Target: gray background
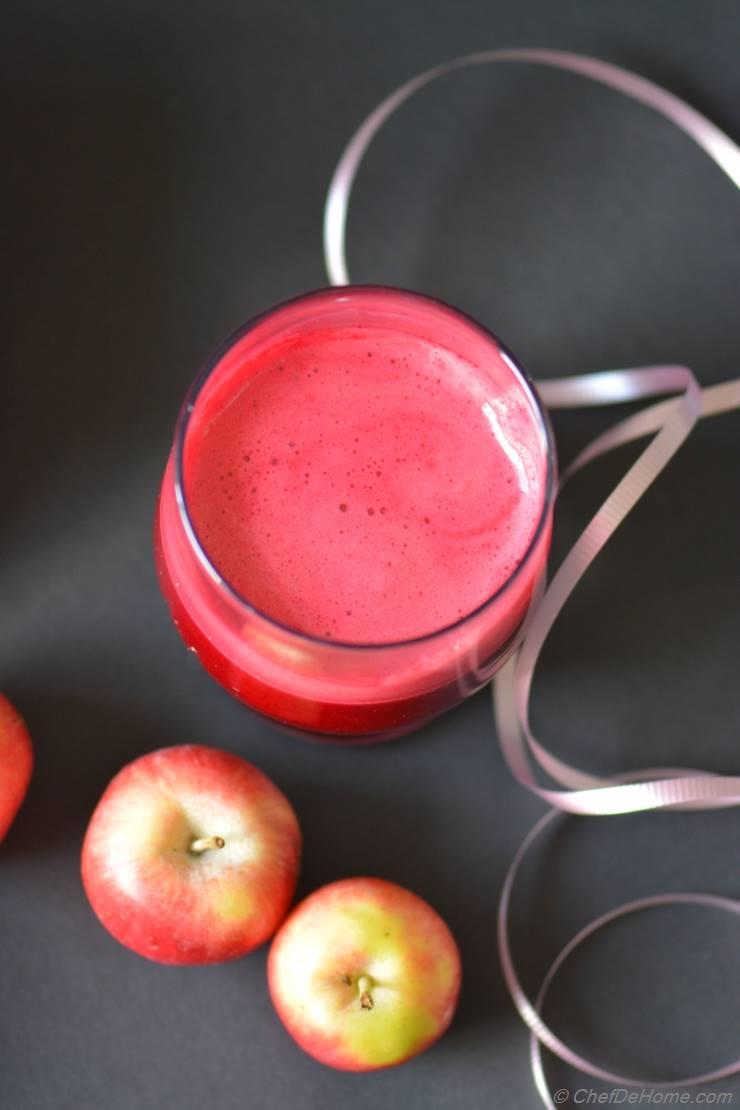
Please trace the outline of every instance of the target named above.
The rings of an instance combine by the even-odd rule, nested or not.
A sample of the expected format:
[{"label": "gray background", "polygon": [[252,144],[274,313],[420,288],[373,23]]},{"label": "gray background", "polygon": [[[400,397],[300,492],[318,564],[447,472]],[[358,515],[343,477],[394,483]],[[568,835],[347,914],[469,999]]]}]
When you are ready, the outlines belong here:
[{"label": "gray background", "polygon": [[[153,504],[179,400],[207,353],[242,320],[271,303],[322,283],[320,208],[332,166],[353,128],[380,97],[411,74],[448,56],[486,46],[537,45],[594,53],[664,83],[739,136],[738,4],[726,2],[352,0],[58,2],[6,0],[0,16],[6,116],[3,400],[0,412],[2,534],[0,680],[30,722],[39,763],[27,803],[0,854],[0,1104],[4,1110],[193,1110],[210,1104],[224,1110],[534,1107],[525,1033],[504,990],[494,944],[495,906],[503,872],[541,807],[512,782],[499,756],[486,692],[412,739],[375,749],[341,750],[299,743],[232,702],[184,652],[158,596],[149,549]],[[536,376],[670,360],[689,362],[705,384],[739,373],[738,198],[729,183],[684,137],[644,109],[572,76],[503,66],[446,79],[402,111],[373,148],[359,183],[350,226],[350,258],[356,279],[394,282],[448,298],[496,330]],[[78,880],[78,853],[86,821],[106,782],[123,763],[155,746],[201,741],[241,752],[275,778],[295,803],[306,838],[301,893],[340,876],[371,872],[408,885],[437,905],[460,941],[466,976],[457,1021],[436,1049],[400,1069],[363,1078],[328,1071],[301,1054],[282,1030],[267,998],[264,951],[226,967],[177,970],[148,964],[114,943],[92,918]],[[534,722],[559,756],[601,773],[668,762],[738,772],[738,423],[729,415],[706,423],[635,512],[568,607],[545,652],[534,701]],[[652,913],[595,938],[562,972],[547,1015],[574,1043],[613,1067],[671,1077],[739,1054],[740,931],[734,918],[689,909]],[[737,893],[740,822],[732,813],[564,822],[533,858],[515,905],[516,952],[531,989],[566,938],[592,915],[626,897],[680,887]],[[574,483],[557,512],[556,559],[634,455],[631,447],[596,465]],[[561,458],[567,459],[615,414],[581,413],[556,419]],[[575,1091],[589,1082],[552,1063],[552,1082]]]}]

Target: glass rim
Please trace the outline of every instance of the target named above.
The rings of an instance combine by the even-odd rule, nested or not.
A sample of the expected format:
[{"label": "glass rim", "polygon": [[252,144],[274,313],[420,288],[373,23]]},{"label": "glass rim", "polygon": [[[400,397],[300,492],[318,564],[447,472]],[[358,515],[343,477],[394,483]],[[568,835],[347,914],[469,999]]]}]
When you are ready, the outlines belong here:
[{"label": "glass rim", "polygon": [[[228,336],[207,360],[187,391],[176,422],[174,442],[174,490],[178,513],[188,541],[198,560],[211,579],[227,596],[248,614],[257,616],[268,624],[308,644],[348,651],[370,652],[430,642],[465,625],[482,613],[507,591],[528,563],[544,532],[556,492],[556,461],[554,437],[548,413],[532,380],[516,358],[494,333],[465,312],[439,298],[393,285],[353,284],[321,287],[282,301],[251,317]],[[539,423],[544,440],[546,469],[542,507],[535,530],[521,558],[503,583],[477,607],[443,627],[416,637],[378,642],[345,641],[304,632],[270,615],[243,596],[216,567],[199,536],[188,507],[184,479],[184,449],[191,416],[202,390],[226,354],[263,320],[286,308],[331,295],[340,296],[344,293],[389,293],[444,309],[500,348],[507,364],[528,397]]]}]

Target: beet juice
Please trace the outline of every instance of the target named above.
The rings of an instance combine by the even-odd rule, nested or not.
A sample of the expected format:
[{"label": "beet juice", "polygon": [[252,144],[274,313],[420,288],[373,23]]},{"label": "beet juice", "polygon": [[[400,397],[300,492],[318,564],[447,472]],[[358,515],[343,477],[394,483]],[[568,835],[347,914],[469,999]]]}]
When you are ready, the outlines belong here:
[{"label": "beet juice", "polygon": [[513,359],[490,333],[447,305],[415,294],[388,288],[345,287],[313,293],[273,309],[240,329],[196,382],[185,401],[161,492],[156,533],[159,577],[179,632],[212,674],[242,701],[288,726],[341,738],[385,738],[411,730],[481,687],[500,664],[522,623],[547,560],[555,473],[551,437],[533,388]]}]

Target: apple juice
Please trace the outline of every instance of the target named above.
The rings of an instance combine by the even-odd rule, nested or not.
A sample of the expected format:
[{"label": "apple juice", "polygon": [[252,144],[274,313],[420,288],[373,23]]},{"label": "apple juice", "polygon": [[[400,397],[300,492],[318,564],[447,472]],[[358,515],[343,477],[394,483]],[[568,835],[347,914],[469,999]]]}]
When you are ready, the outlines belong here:
[{"label": "apple juice", "polygon": [[523,621],[547,557],[554,464],[546,421],[529,382],[503,347],[474,322],[440,302],[394,289],[348,287],[311,294],[272,310],[237,333],[191,390],[182,413],[160,498],[156,539],[160,579],[177,625],[206,668],[244,702],[286,724],[308,731],[369,738],[406,732],[481,686],[491,675]]}]

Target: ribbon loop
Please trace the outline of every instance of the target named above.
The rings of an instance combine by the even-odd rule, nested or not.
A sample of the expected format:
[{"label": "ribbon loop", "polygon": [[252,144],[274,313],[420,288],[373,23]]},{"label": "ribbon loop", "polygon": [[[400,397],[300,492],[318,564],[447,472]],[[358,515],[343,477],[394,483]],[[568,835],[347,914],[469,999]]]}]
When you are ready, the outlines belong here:
[{"label": "ribbon loop", "polygon": [[[517,1010],[531,1032],[531,1063],[535,1084],[545,1106],[554,1107],[542,1066],[542,1045],[569,1064],[590,1075],[621,1085],[682,1087],[706,1083],[740,1072],[740,1059],[715,1071],[669,1083],[633,1079],[612,1073],[571,1050],[543,1022],[539,1012],[555,974],[573,950],[592,933],[619,918],[659,905],[697,904],[740,913],[740,902],[709,894],[658,895],[620,906],[590,923],[568,943],[549,968],[534,1003],[526,996],[515,971],[508,938],[508,917],[512,888],[523,858],[545,827],[562,813],[609,815],[668,809],[716,809],[740,805],[740,777],[661,767],[605,779],[570,766],[549,752],[530,730],[529,701],[536,664],[549,632],[570,595],[612,535],[683,444],[699,419],[740,408],[740,378],[701,390],[691,370],[680,366],[654,366],[579,375],[537,383],[544,403],[552,409],[614,404],[673,395],[619,422],[591,442],[563,472],[559,490],[586,465],[624,443],[651,436],[647,445],[589,522],[532,609],[520,643],[493,680],[494,714],[503,755],[515,779],[553,808],[531,830],[514,858],[503,886],[498,913],[498,943],[503,972]],[[445,62],[407,81],[378,105],[361,124],[343,152],[329,186],[324,215],[324,255],[330,283],[340,286],[349,282],[345,248],[347,214],[354,179],[370,143],[387,119],[412,95],[437,78],[471,66],[507,62],[549,66],[583,76],[615,90],[661,114],[693,140],[740,189],[740,147],[704,116],[667,90],[635,74],[599,60],[570,53],[535,49],[509,49],[477,52]],[[532,764],[537,765],[559,789],[539,785]]]}]

